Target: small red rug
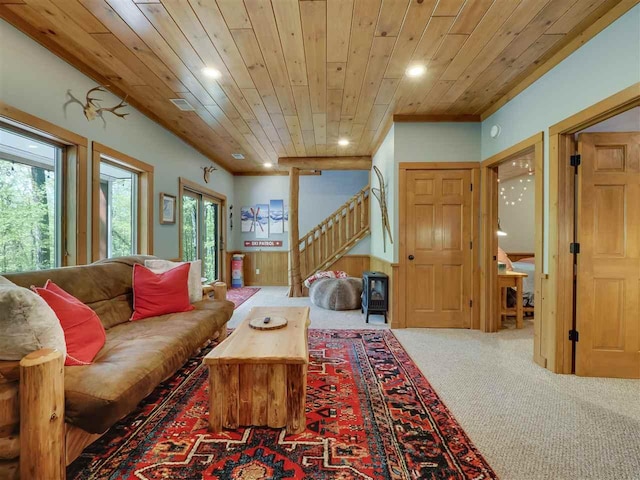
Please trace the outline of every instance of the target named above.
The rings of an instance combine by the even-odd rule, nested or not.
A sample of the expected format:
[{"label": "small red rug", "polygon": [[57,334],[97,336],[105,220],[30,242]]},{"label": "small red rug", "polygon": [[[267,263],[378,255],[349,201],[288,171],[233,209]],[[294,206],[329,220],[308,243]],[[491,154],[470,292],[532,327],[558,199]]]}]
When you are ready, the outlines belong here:
[{"label": "small red rug", "polygon": [[138,410],[124,419],[84,452],[68,469],[68,480],[111,479],[257,480],[390,479],[496,479],[495,474],[391,332],[366,330],[309,330],[310,360],[307,393],[307,428],[302,434],[286,435],[284,430],[264,428],[244,428],[212,435],[207,431],[208,399],[207,369],[201,364],[202,356],[195,357],[173,377],[158,387]]},{"label": "small red rug", "polygon": [[260,289],[259,287],[241,287],[239,288],[232,288],[227,291],[227,300],[231,301],[235,304],[235,308],[237,308],[246,301],[252,296],[256,294]]}]

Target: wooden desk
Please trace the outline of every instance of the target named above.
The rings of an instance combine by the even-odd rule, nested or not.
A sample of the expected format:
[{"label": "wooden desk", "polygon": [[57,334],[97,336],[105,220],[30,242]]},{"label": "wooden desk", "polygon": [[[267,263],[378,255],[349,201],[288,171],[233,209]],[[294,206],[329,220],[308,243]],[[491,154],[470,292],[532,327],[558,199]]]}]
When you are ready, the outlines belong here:
[{"label": "wooden desk", "polygon": [[[500,310],[500,321],[504,315],[516,314],[516,328],[523,328],[523,278],[529,276],[525,273],[508,271],[504,273],[498,273],[498,303]],[[506,288],[511,287],[516,288],[517,292],[516,299],[516,305],[515,310],[507,307],[507,301]]]},{"label": "wooden desk", "polygon": [[[300,433],[306,429],[305,405],[308,358],[308,343],[309,307],[255,307],[229,337],[213,349],[204,359],[204,363],[209,366],[210,408],[209,424],[212,432],[218,432],[225,428],[235,429],[239,426],[254,425],[275,428],[286,427],[288,433]],[[248,323],[254,317],[277,316],[287,318],[288,324],[285,328],[264,331],[251,328]]]}]

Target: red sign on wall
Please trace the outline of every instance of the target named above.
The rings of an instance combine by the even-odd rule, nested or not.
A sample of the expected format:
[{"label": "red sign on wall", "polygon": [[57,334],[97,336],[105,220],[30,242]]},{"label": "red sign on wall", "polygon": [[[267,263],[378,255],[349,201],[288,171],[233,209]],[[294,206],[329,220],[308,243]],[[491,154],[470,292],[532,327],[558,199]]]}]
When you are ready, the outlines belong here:
[{"label": "red sign on wall", "polygon": [[245,247],[281,247],[283,244],[283,242],[279,240],[272,241],[270,240],[247,240],[243,242]]}]

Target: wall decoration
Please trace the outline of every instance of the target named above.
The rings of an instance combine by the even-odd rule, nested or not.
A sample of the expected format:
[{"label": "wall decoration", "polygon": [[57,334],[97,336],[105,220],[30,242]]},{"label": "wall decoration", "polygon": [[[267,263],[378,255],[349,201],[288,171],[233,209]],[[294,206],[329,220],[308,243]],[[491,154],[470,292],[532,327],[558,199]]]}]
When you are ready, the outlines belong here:
[{"label": "wall decoration", "polygon": [[393,244],[392,234],[390,228],[388,217],[384,179],[382,174],[376,165],[372,167],[377,176],[379,183],[379,188],[371,188],[371,191],[378,201],[381,210],[383,242],[383,251],[386,251],[386,235],[388,232],[390,243]]},{"label": "wall decoration", "polygon": [[176,224],[176,196],[164,193],[160,193],[160,224]]},{"label": "wall decoration", "polygon": [[283,245],[283,241],[279,240],[244,240],[244,247],[280,247]]},{"label": "wall decoration", "polygon": [[284,233],[284,204],[283,200],[270,200],[269,209],[269,230],[270,234],[280,234]]},{"label": "wall decoration", "polygon": [[257,204],[255,208],[255,223],[254,229],[255,235],[257,239],[265,239],[269,237],[269,204]]},{"label": "wall decoration", "polygon": [[[101,107],[99,103],[101,99],[90,96],[94,92],[107,92],[103,86],[99,86],[91,89],[86,93],[86,99],[84,103],[73,95],[70,90],[67,90],[67,95],[71,98],[64,104],[64,108],[71,103],[77,103],[81,105],[85,116],[88,122],[100,117],[106,125],[106,122],[103,116],[103,112],[109,112],[120,118],[124,118],[130,113],[120,113],[116,111],[129,105],[125,103],[127,97],[115,106],[109,108]],[[105,85],[104,87],[109,87],[109,85]]]},{"label": "wall decoration", "polygon": [[248,233],[253,231],[255,216],[252,207],[241,207],[241,233]]},{"label": "wall decoration", "polygon": [[205,183],[209,183],[210,179],[210,174],[218,169],[214,166],[209,166],[207,167],[202,167],[204,173],[203,174],[204,179]]}]

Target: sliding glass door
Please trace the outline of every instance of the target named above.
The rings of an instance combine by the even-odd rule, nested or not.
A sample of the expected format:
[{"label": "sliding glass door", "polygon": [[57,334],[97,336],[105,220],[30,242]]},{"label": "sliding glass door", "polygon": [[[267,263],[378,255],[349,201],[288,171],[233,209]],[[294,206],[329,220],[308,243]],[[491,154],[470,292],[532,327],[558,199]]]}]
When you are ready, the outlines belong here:
[{"label": "sliding glass door", "polygon": [[212,197],[185,189],[182,195],[182,257],[184,261],[193,261],[202,258],[202,276],[209,282],[220,278],[220,251],[221,247],[220,240],[220,201]]}]

